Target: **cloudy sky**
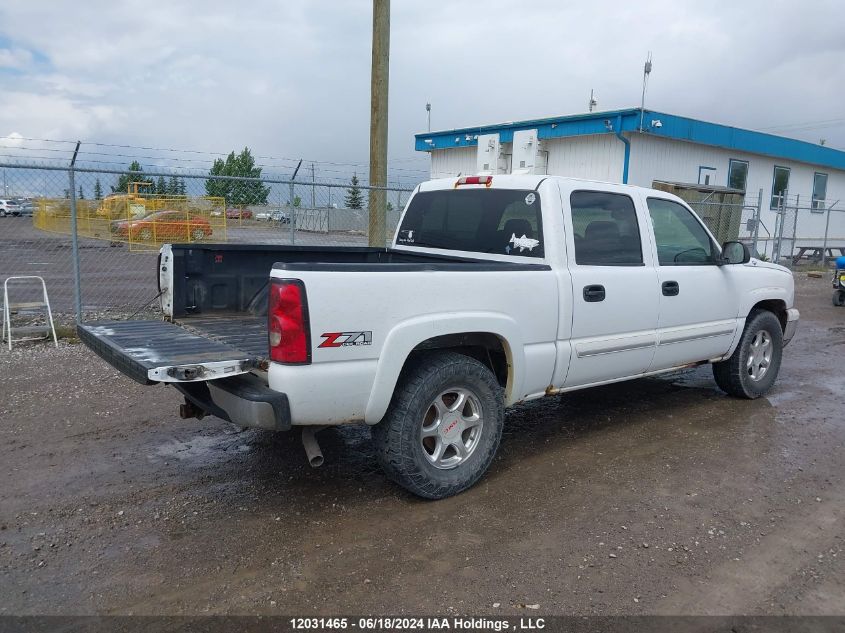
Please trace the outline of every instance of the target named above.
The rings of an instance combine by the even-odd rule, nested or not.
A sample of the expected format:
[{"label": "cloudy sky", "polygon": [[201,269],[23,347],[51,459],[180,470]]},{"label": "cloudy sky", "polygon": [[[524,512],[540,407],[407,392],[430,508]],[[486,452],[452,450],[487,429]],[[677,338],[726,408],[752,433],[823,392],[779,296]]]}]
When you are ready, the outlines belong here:
[{"label": "cloudy sky", "polygon": [[[120,145],[222,152],[248,145],[269,167],[284,173],[295,158],[320,161],[322,170],[366,169],[368,150],[371,7],[369,0],[220,2],[216,0],[146,1],[87,0],[72,4],[51,0],[4,0],[0,6],[0,136],[1,154],[16,152],[39,158],[62,146],[15,138],[95,141]],[[426,130],[425,101],[431,101],[433,130],[585,111],[591,87],[597,93],[600,110],[639,105],[643,61],[650,50],[654,60],[646,107],[727,124],[779,132],[845,149],[845,3],[838,0],[692,1],[666,0],[567,2],[542,0],[465,2],[393,0],[391,34],[389,160],[393,178],[418,180],[424,177],[428,159],[413,150],[413,133]],[[200,165],[214,156],[144,150],[149,162],[179,158],[183,165]],[[103,157],[92,146],[87,158],[120,161],[137,150],[101,148]]]}]

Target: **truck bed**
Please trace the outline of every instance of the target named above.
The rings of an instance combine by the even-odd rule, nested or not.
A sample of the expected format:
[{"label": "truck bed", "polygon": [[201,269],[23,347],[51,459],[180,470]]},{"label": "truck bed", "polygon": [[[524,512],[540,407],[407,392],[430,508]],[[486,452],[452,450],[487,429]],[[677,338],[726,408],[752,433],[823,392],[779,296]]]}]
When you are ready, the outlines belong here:
[{"label": "truck bed", "polygon": [[267,310],[267,290],[272,269],[289,271],[293,277],[300,271],[378,271],[398,273],[406,271],[496,271],[548,269],[543,265],[486,261],[450,256],[438,256],[364,247],[308,247],[229,244],[171,245],[160,263],[161,272],[168,274],[165,284],[171,286],[165,297],[165,311],[171,321],[104,321],[78,325],[78,333],[83,342],[109,363],[143,385],[159,382],[186,383],[228,378],[268,367]]}]

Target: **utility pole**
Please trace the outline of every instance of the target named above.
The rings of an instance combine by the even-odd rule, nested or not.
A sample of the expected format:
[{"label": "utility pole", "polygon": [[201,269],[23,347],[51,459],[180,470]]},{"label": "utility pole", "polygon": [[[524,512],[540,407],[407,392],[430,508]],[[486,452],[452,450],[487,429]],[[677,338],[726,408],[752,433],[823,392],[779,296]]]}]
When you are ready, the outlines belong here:
[{"label": "utility pole", "polygon": [[[371,71],[371,109],[369,186],[382,187],[386,186],[387,170],[389,48],[390,28],[390,0],[373,0],[372,64]],[[386,191],[382,189],[369,189],[369,245],[384,249],[386,242]]]},{"label": "utility pole", "polygon": [[427,101],[426,105],[427,119],[427,131],[430,132],[431,130],[431,103]]},{"label": "utility pole", "polygon": [[649,76],[652,70],[652,58],[650,50],[648,53],[647,59],[644,65],[643,76],[643,82],[641,102],[639,132],[643,132],[644,107],[647,85]]}]

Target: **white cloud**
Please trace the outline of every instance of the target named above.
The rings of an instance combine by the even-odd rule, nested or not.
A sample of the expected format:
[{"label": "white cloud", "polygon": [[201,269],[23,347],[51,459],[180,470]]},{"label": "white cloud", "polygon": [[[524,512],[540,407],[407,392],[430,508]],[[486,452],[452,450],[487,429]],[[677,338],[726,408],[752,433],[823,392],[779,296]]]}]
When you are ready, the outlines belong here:
[{"label": "white cloud", "polygon": [[0,69],[4,69],[21,70],[29,66],[32,62],[32,54],[27,50],[19,48],[0,48]]},{"label": "white cloud", "polygon": [[[14,41],[14,47],[0,50],[0,67],[12,58],[17,72],[4,74],[6,95],[0,107],[0,130],[19,130],[24,136],[77,138],[152,146],[221,151],[250,145],[257,154],[355,162],[368,160],[371,1],[325,2],[258,0],[246,11],[223,0],[187,0],[183,2],[91,0],[75,4],[72,12],[47,11],[32,0],[6,0],[0,8],[0,41]],[[655,57],[647,105],[679,114],[748,127],[837,118],[845,97],[844,42],[838,30],[845,19],[845,5],[835,1],[784,2],[715,0],[707,6],[670,0],[653,0],[627,5],[611,0],[596,0],[586,5],[549,0],[454,2],[393,2],[390,86],[390,154],[412,168],[426,159],[413,151],[413,133],[425,129],[425,101],[433,103],[432,124],[435,129],[584,111],[591,89],[596,89],[600,110],[639,105],[643,60],[650,49]],[[823,129],[830,145],[845,147],[845,128]]]}]

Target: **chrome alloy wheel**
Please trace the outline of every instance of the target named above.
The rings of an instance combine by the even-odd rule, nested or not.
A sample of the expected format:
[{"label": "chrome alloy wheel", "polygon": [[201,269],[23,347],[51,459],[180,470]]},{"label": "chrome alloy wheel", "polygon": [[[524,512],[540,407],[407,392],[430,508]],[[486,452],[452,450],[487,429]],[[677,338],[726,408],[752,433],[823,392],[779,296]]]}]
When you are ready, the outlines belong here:
[{"label": "chrome alloy wheel", "polygon": [[757,381],[761,380],[766,374],[768,370],[772,359],[773,349],[772,339],[769,333],[764,330],[759,330],[753,338],[749,346],[749,352],[746,364],[746,368],[751,379]]},{"label": "chrome alloy wheel", "polygon": [[438,395],[426,411],[420,430],[420,440],[425,457],[437,469],[452,469],[466,461],[472,454],[478,445],[481,437],[483,424],[482,410],[477,397],[469,390],[462,388],[450,388]]}]

